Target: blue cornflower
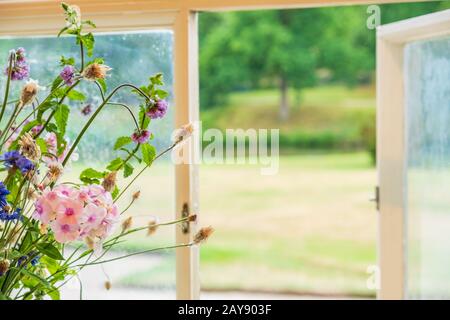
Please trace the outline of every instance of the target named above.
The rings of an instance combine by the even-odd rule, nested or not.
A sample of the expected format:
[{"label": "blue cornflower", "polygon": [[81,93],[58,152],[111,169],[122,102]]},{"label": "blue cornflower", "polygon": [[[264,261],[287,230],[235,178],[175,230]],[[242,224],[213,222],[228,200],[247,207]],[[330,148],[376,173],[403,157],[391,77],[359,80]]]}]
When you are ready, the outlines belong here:
[{"label": "blue cornflower", "polygon": [[21,210],[22,209],[18,208],[12,213],[7,212],[7,211],[2,208],[0,210],[0,220],[5,221],[11,221],[18,220],[22,220],[23,218],[21,214]]},{"label": "blue cornflower", "polygon": [[20,170],[22,174],[24,174],[34,169],[34,164],[28,159],[24,157],[21,157],[16,161],[16,165]]},{"label": "blue cornflower", "polygon": [[[27,255],[24,255],[18,258],[17,262],[17,266],[20,267],[31,257],[37,252],[32,252]],[[36,266],[39,262],[41,257],[38,255],[30,260],[29,263],[31,263],[32,266]]]},{"label": "blue cornflower", "polygon": [[15,150],[11,151],[10,151],[3,153],[5,154],[0,155],[0,161],[4,161],[4,164],[6,168],[10,169],[14,167],[19,169],[20,170],[22,174],[24,174],[28,172],[33,169],[34,169],[34,164],[28,159],[22,155],[21,155],[19,151]]},{"label": "blue cornflower", "polygon": [[25,255],[20,257],[19,257],[17,261],[17,265],[18,267],[22,266],[22,264],[26,261],[28,257]]},{"label": "blue cornflower", "polygon": [[0,182],[0,207],[3,208],[7,203],[6,196],[11,193],[10,192],[5,186],[3,182]]},{"label": "blue cornflower", "polygon": [[36,266],[38,264],[41,257],[39,256],[37,256],[33,258],[30,262],[32,265],[32,266]]},{"label": "blue cornflower", "polygon": [[21,157],[24,157],[16,150],[12,150],[14,151],[10,151],[3,153],[5,154],[0,155],[0,161],[4,161],[4,164],[6,168],[11,168],[15,166],[16,165],[16,161]]}]

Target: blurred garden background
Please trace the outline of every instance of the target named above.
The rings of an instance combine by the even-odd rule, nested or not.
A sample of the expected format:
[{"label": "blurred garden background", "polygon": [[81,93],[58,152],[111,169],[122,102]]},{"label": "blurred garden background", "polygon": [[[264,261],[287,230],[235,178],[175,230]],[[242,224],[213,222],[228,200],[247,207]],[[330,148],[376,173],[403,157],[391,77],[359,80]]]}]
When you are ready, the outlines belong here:
[{"label": "blurred garden background", "polygon": [[[373,197],[376,184],[375,153],[375,30],[367,28],[366,21],[372,15],[367,12],[368,5],[295,10],[277,10],[200,14],[200,91],[202,128],[280,128],[280,172],[274,176],[261,176],[257,166],[245,165],[241,166],[203,165],[200,175],[202,223],[211,223],[217,230],[213,238],[201,251],[202,290],[237,290],[332,296],[375,297],[376,292],[371,285],[370,266],[376,265],[377,214],[374,203],[369,201]],[[388,23],[449,8],[449,1],[380,5],[381,24]]]}]

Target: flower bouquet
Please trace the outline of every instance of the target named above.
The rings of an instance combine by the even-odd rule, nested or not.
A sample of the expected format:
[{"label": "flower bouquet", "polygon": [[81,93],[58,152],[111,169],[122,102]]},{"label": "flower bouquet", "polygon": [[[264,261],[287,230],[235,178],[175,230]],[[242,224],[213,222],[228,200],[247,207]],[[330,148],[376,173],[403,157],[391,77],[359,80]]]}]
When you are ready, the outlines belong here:
[{"label": "flower bouquet", "polygon": [[[159,226],[193,222],[196,215],[173,221],[162,222],[152,221],[146,226],[133,227],[132,217],[123,218],[123,213],[129,209],[139,196],[139,191],[132,195],[129,205],[122,209],[118,207],[117,200],[123,196],[134,181],[156,160],[186,140],[192,134],[192,126],[186,125],[178,130],[168,148],[158,153],[150,143],[153,136],[148,130],[151,120],[164,118],[168,107],[166,99],[168,93],[162,89],[163,79],[161,73],[150,77],[148,85],[140,86],[124,83],[108,91],[107,78],[112,72],[102,58],[94,57],[94,35],[90,32],[84,32],[84,26],[96,27],[93,22],[82,20],[79,7],[62,3],[65,14],[66,26],[57,34],[73,36],[80,51],[79,59],[61,57],[61,69],[49,88],[40,87],[38,81],[32,80],[25,50],[21,48],[11,50],[5,70],[6,80],[4,98],[0,105],[0,168],[2,175],[0,186],[0,299],[60,299],[59,289],[82,269],[89,265],[100,264],[145,252],[195,245],[205,240],[212,233],[212,227],[202,228],[191,243],[180,244],[133,253],[109,259],[104,255],[130,234],[146,230],[151,235]],[[108,164],[103,172],[88,167],[80,173],[79,181],[61,182],[61,178],[76,153],[77,146],[100,112],[111,105],[123,107],[133,120],[134,128],[130,130],[130,135],[117,138],[114,147],[117,157]],[[66,137],[66,129],[71,110],[66,101],[81,95],[76,86],[85,81],[96,88],[101,102],[95,110],[82,110],[86,115],[94,111],[71,144]],[[115,99],[118,91],[127,91],[138,98],[140,102],[138,106],[133,107]],[[16,83],[22,87],[18,97],[11,98],[10,88]],[[38,92],[45,92],[43,100],[37,100]],[[143,168],[133,175],[135,165],[139,165]],[[119,174],[123,176],[123,181],[118,181]]]}]

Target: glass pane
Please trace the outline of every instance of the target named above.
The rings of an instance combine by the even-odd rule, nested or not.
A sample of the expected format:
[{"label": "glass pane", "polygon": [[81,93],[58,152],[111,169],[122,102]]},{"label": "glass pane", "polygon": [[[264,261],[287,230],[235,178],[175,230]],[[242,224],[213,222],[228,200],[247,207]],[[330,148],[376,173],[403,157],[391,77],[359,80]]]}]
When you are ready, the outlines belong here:
[{"label": "glass pane", "polygon": [[441,38],[411,43],[405,47],[405,73],[407,164],[406,180],[407,188],[406,198],[407,226],[407,297],[412,298],[450,298],[450,225],[450,204],[449,200],[450,182],[450,61],[449,57],[450,47],[450,37]]},{"label": "glass pane", "polygon": [[[175,299],[175,259],[174,252],[141,255],[99,266],[91,266],[82,271],[80,277],[83,284],[83,299]],[[159,72],[163,72],[167,91],[172,92],[173,79],[172,60],[173,36],[170,31],[162,31],[107,34],[96,36],[95,49],[96,56],[104,57],[106,63],[113,68],[112,75],[107,81],[110,89],[121,83],[128,82],[139,85],[147,84],[149,76]],[[174,220],[174,173],[172,164],[166,156],[138,179],[128,194],[119,201],[119,207],[124,209],[128,204],[134,191],[141,190],[140,200],[126,212],[134,217],[134,227],[147,225],[151,216],[157,216],[161,221]],[[133,129],[133,122],[124,109],[110,105],[108,110],[101,113],[85,136],[77,151],[79,159],[71,165],[71,171],[66,173],[65,180],[77,180],[81,170],[87,167],[101,169],[118,155],[111,150],[116,138],[120,136],[129,136]],[[52,37],[32,37],[0,39],[0,61],[6,61],[8,52],[11,48],[24,47],[31,65],[31,78],[39,80],[41,85],[49,86],[52,79],[60,70],[59,62],[61,55],[78,57],[78,48],[71,37],[58,38]],[[151,238],[147,237],[144,231],[120,245],[119,251],[110,254],[110,259],[129,251],[139,251],[174,242],[174,228],[158,228],[158,233]],[[80,111],[89,103],[94,111],[100,100],[96,87],[89,83],[83,83],[78,89],[88,97],[84,104],[71,103],[71,121],[69,125],[69,136],[73,140],[88,118]],[[164,120],[154,121],[150,124],[150,130],[155,133],[154,144],[158,151],[168,146],[174,123],[172,106]],[[79,299],[79,284],[77,279],[66,286],[62,293],[62,299]],[[124,91],[115,99],[137,108],[136,101],[129,93]],[[112,289],[108,292],[103,286],[108,278],[112,284]],[[0,80],[0,93],[4,90],[4,77],[3,71]],[[15,95],[22,84],[16,84]]]}]

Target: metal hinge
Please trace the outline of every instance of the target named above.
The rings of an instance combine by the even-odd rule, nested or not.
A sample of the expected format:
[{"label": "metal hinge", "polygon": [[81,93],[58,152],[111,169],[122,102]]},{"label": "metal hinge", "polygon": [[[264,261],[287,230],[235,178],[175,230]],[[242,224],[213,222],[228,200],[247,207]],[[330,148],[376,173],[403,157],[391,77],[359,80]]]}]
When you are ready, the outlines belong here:
[{"label": "metal hinge", "polygon": [[380,194],[379,190],[379,186],[375,186],[375,191],[374,189],[375,194],[375,197],[369,200],[375,202],[377,212],[378,210],[379,212],[380,206],[380,198],[379,194]]},{"label": "metal hinge", "polygon": [[[189,207],[187,203],[184,203],[183,206],[181,214],[182,219],[183,218],[185,218],[189,216]],[[190,228],[189,227],[189,221],[183,221],[181,225],[182,230],[183,234],[185,234],[189,233]]]}]

